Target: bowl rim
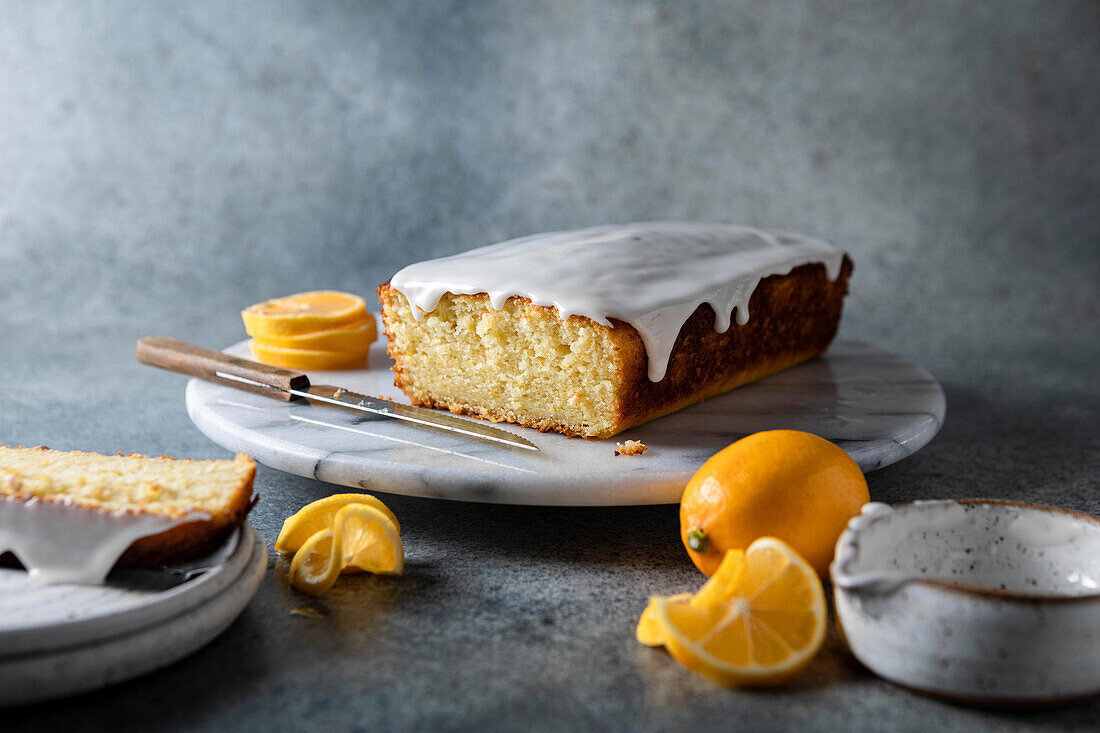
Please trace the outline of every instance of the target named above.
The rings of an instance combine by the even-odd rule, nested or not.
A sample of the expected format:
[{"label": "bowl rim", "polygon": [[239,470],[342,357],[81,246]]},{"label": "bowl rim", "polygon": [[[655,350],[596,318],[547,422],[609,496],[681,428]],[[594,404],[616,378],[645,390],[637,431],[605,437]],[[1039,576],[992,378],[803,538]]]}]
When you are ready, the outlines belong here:
[{"label": "bowl rim", "polygon": [[[938,589],[955,594],[986,600],[1005,601],[1024,605],[1071,604],[1100,603],[1100,589],[1084,595],[1030,594],[993,588],[983,585],[930,578],[914,577],[905,581],[905,585],[912,583]],[[937,499],[912,501],[889,506],[893,510],[918,507],[924,504],[949,502],[969,506],[981,506],[985,505],[1031,509],[1050,514],[1058,514],[1085,521],[1100,528],[1100,518],[1086,513],[1054,506],[1012,500],[988,498],[962,498],[958,499]],[[833,584],[836,592],[859,592],[853,589],[846,589]]]}]

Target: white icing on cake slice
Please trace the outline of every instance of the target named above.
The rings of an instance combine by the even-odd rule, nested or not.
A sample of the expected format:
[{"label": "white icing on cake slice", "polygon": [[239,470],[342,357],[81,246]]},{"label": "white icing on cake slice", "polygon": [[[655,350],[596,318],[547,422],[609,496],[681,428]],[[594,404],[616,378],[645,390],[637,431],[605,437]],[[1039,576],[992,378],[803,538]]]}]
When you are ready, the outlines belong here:
[{"label": "white icing on cake slice", "polygon": [[204,512],[192,511],[177,517],[135,513],[97,511],[62,502],[42,501],[36,498],[26,501],[0,496],[0,554],[11,550],[28,571],[31,581],[40,584],[71,583],[101,585],[111,569],[130,546],[138,539],[160,533],[189,522],[208,520],[211,516]]},{"label": "white icing on cake slice", "polygon": [[716,313],[715,330],[725,333],[735,313],[739,325],[749,321],[748,302],[761,279],[773,275],[784,275],[802,264],[824,263],[829,279],[838,278],[845,252],[833,244],[801,235],[732,225],[678,222],[656,222],[592,227],[580,230],[533,235],[407,266],[394,276],[389,284],[407,297],[418,320],[435,308],[445,292],[461,295],[487,293],[494,308],[502,308],[510,296],[522,296],[539,305],[556,307],[563,319],[576,314],[610,327],[612,318],[627,322],[638,331],[647,350],[649,378],[655,382],[663,379],[675,341],[684,323],[701,304],[708,303]]}]

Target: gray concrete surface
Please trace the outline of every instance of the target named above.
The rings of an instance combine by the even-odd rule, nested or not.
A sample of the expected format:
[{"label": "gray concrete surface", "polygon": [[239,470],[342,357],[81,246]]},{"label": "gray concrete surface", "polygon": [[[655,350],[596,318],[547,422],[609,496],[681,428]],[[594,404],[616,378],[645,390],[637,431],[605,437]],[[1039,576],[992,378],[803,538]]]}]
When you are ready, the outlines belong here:
[{"label": "gray concrete surface", "polygon": [[[227,455],[191,427],[182,405],[183,378],[140,367],[131,358],[135,338],[160,333],[218,347],[243,337],[237,310],[259,299],[323,286],[366,293],[408,261],[546,229],[655,218],[724,220],[810,232],[848,246],[858,264],[842,332],[909,354],[941,378],[948,396],[947,427],[920,455],[869,477],[873,497],[885,501],[980,495],[1032,500],[1100,514],[1098,283],[1100,279],[1100,9],[1089,2],[695,3],[607,1],[558,3],[276,3],[6,2],[0,11],[0,443],[215,458]],[[288,615],[306,601],[287,588],[285,566],[275,563],[258,597],[226,634],[196,655],[148,677],[93,694],[5,713],[5,729],[624,729],[822,729],[977,730],[1090,728],[1100,714],[1098,701],[1037,712],[980,711],[919,697],[880,681],[847,656],[834,635],[806,676],[789,689],[764,694],[722,691],[632,639],[633,624],[648,593],[690,588],[699,581],[677,542],[675,507],[599,510],[491,507],[386,497],[403,523],[409,566],[404,579],[361,578],[342,583],[319,603],[323,621]],[[332,487],[261,468],[253,523],[270,544],[286,514]]]}]

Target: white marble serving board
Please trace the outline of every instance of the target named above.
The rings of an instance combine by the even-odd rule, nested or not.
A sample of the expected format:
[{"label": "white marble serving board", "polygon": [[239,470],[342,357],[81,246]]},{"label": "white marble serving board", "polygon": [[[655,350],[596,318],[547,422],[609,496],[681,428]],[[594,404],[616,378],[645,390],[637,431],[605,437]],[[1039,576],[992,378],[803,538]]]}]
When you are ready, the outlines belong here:
[{"label": "white marble serving board", "polygon": [[[204,381],[191,380],[186,391],[187,412],[198,428],[220,446],[250,454],[266,466],[331,483],[385,493],[494,503],[580,506],[678,503],[685,483],[706,459],[739,438],[756,431],[780,428],[807,430],[838,443],[867,472],[898,461],[926,445],[941,427],[945,411],[944,391],[925,370],[902,357],[864,344],[839,341],[822,357],[601,441],[573,439],[502,423],[496,425],[522,435],[540,448],[540,453],[503,447],[324,405],[285,403]],[[333,385],[408,404],[408,400],[395,386],[383,342],[373,346],[367,370],[309,373],[312,383]],[[640,440],[650,448],[643,456],[615,456],[616,441]],[[246,343],[238,343],[226,352],[250,358]]]},{"label": "white marble serving board", "polygon": [[0,568],[0,706],[29,703],[95,689],[163,667],[200,648],[221,633],[241,612],[258,589],[267,568],[267,548],[246,522],[217,553],[186,567],[152,571],[126,570],[113,572],[103,586],[71,584],[35,585],[21,569]]}]

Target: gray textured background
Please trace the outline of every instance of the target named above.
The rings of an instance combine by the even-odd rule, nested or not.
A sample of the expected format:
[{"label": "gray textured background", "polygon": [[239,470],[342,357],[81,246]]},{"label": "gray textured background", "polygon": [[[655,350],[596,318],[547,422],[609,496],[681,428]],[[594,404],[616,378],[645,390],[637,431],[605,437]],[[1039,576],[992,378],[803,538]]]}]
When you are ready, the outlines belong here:
[{"label": "gray textured background", "polygon": [[[1084,2],[605,2],[159,3],[3,2],[0,18],[0,443],[212,457],[226,455],[190,426],[182,406],[182,379],[135,365],[133,340],[159,332],[218,347],[243,337],[237,310],[260,299],[308,289],[337,288],[366,293],[407,262],[541,230],[647,219],[719,220],[804,231],[846,245],[857,264],[842,333],[910,354],[942,379],[948,395],[948,427],[922,454],[870,477],[873,496],[885,501],[974,494],[1031,499],[1098,513],[1098,285],[1100,273],[1100,4]],[[675,509],[539,510],[392,499],[408,536],[410,577],[338,589],[323,623],[288,618],[294,599],[277,567],[244,617],[213,646],[162,673],[62,705],[27,709],[15,720],[87,728],[136,720],[153,727],[426,726],[666,727],[736,721],[747,729],[801,725],[943,729],[1082,726],[1100,715],[1096,702],[1043,714],[980,713],[918,698],[877,680],[848,660],[833,637],[805,684],[779,695],[725,694],[630,640],[631,626],[647,593],[695,584],[675,539]],[[329,488],[263,468],[253,522],[270,543],[284,515]]]}]

